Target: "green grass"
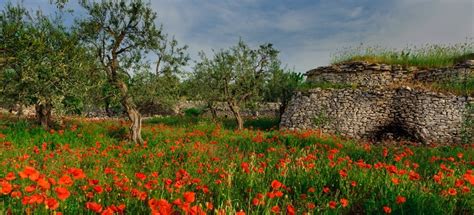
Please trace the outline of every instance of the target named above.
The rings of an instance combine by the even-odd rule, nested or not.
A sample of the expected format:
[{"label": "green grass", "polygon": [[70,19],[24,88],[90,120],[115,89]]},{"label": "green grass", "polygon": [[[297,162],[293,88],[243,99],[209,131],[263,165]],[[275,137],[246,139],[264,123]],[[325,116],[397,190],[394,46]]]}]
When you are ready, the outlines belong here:
[{"label": "green grass", "polygon": [[449,92],[451,92],[457,95],[469,96],[474,97],[474,76],[469,76],[471,77],[468,77],[464,80],[453,80],[442,82],[440,82],[432,84],[432,87],[437,90]]},{"label": "green grass", "polygon": [[333,64],[338,64],[346,62],[361,61],[367,61],[372,63],[397,64],[407,66],[416,66],[422,68],[428,68],[447,67],[452,66],[460,62],[464,62],[468,59],[474,59],[474,41],[469,38],[466,42],[462,43],[443,45],[438,45],[428,44],[420,46],[407,47],[403,49],[392,49],[380,46],[366,46],[362,44],[360,46],[345,48],[333,54],[331,60]]},{"label": "green grass", "polygon": [[[222,117],[216,120],[218,122],[214,122],[209,118],[200,117],[180,116],[165,116],[163,117],[155,117],[148,119],[144,120],[145,123],[154,124],[163,124],[168,126],[181,127],[193,127],[199,124],[216,124],[226,129],[232,130],[237,129],[237,124],[234,118],[226,118]],[[244,118],[244,128],[250,129],[263,130],[267,130],[274,129],[278,128],[279,122],[278,118],[271,118],[266,117],[262,118],[257,118],[253,119],[249,118]]]},{"label": "green grass", "polygon": [[[127,124],[122,121],[104,121],[90,122],[82,120],[67,121],[61,130],[45,131],[29,121],[16,121],[4,116],[0,116],[0,198],[0,214],[25,214],[29,211],[34,214],[55,214],[44,203],[27,201],[29,197],[37,195],[50,199],[58,199],[59,206],[55,211],[67,214],[94,214],[86,206],[86,202],[97,202],[104,210],[123,204],[126,214],[151,214],[150,203],[152,199],[170,203],[173,210],[182,215],[192,207],[196,210],[201,209],[208,214],[234,214],[238,211],[244,211],[248,214],[273,214],[271,209],[278,205],[283,215],[289,206],[294,207],[297,214],[382,214],[384,205],[390,207],[393,214],[470,214],[474,212],[472,191],[474,182],[470,181],[474,151],[472,145],[437,146],[423,147],[415,145],[370,145],[310,131],[297,132],[272,130],[265,131],[250,129],[239,131],[225,128],[225,122],[216,124],[206,119],[195,119],[189,124],[180,123],[185,118],[171,117],[146,120],[142,131],[147,145],[136,145],[124,141],[122,136]],[[42,177],[55,182],[50,189],[36,188],[29,193],[25,187],[39,183],[31,178],[20,178],[26,166],[34,167]],[[66,174],[72,177],[71,168],[81,168],[87,178],[73,180],[72,185],[61,185],[58,180]],[[55,191],[56,187],[65,187],[72,193],[66,200],[59,200]],[[272,119],[259,120],[248,120],[250,126],[269,127],[272,123]],[[14,185],[13,190],[3,195],[6,177],[10,171],[16,178],[7,182]],[[186,204],[171,204],[177,200],[184,202],[185,192],[193,192],[196,196]],[[405,197],[407,202],[400,204],[396,202],[397,195]],[[11,197],[12,191],[21,191],[22,197]],[[271,187],[275,180],[282,183],[283,187]],[[439,183],[435,182],[434,177],[439,174],[443,176]],[[349,203],[345,208],[341,204],[341,199],[347,199]],[[277,191],[282,193],[281,197],[269,198]],[[331,201],[337,202],[335,208],[328,207]],[[136,173],[142,173],[147,177],[141,180]],[[456,190],[456,195],[446,193],[451,189]],[[399,179],[399,184],[392,183],[394,178]],[[261,204],[253,204],[256,197]],[[96,190],[103,187],[102,193]]]}]

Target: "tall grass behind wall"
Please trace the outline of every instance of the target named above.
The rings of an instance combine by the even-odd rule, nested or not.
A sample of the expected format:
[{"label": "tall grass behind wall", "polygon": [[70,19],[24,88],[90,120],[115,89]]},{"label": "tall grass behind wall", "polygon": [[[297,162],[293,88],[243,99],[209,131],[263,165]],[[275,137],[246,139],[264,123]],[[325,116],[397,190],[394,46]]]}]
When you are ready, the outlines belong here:
[{"label": "tall grass behind wall", "polygon": [[427,44],[419,46],[408,46],[402,49],[387,48],[379,45],[368,46],[363,44],[355,47],[345,47],[331,55],[331,64],[336,64],[354,61],[367,61],[373,63],[398,64],[408,66],[416,66],[422,68],[446,67],[451,66],[469,59],[474,59],[474,38],[468,38],[465,42],[461,43],[441,45],[433,44]]}]

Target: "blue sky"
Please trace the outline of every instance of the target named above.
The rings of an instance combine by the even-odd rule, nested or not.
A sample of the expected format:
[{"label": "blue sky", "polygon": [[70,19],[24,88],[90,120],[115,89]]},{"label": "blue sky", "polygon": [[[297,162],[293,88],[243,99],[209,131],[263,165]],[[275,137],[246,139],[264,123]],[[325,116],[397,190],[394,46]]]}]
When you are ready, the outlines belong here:
[{"label": "blue sky", "polygon": [[[151,0],[152,6],[158,14],[158,22],[164,25],[166,33],[175,36],[181,44],[188,44],[192,59],[197,61],[197,53],[202,50],[210,54],[212,49],[226,48],[235,44],[241,38],[250,44],[255,46],[264,43],[273,43],[276,48],[280,50],[282,63],[299,72],[304,72],[315,67],[329,64],[331,54],[344,47],[360,45],[360,43],[386,46],[393,48],[402,48],[408,45],[417,45],[429,43],[451,43],[464,42],[468,38],[474,37],[474,1],[470,0],[285,0]],[[42,8],[48,12],[48,0],[23,0],[24,4],[31,8]],[[0,0],[0,8],[4,5],[7,0]]]}]

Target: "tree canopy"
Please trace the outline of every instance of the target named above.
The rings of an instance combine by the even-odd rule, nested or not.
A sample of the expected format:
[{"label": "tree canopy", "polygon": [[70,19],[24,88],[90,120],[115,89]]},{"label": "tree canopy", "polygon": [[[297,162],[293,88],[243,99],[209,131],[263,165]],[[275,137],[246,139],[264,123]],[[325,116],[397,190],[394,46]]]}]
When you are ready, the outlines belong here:
[{"label": "tree canopy", "polygon": [[258,49],[252,49],[244,42],[240,40],[237,45],[227,50],[222,50],[214,53],[213,57],[209,58],[202,52],[200,56],[202,60],[196,65],[193,76],[196,92],[201,99],[206,99],[211,105],[211,102],[225,102],[234,115],[239,129],[243,129],[243,119],[241,115],[241,108],[255,103],[262,100],[266,80],[269,74],[274,70],[280,68],[280,62],[277,58],[279,52],[270,44],[260,45]]},{"label": "tree canopy", "polygon": [[49,0],[57,6],[53,15],[45,15],[40,11],[31,12],[20,4],[15,5],[8,3],[0,14],[0,84],[0,101],[10,107],[35,106],[38,122],[47,129],[52,125],[52,112],[81,114],[86,108],[104,108],[108,116],[125,113],[130,121],[130,139],[137,143],[143,142],[141,135],[142,113],[153,113],[148,110],[158,107],[172,107],[185,93],[188,99],[204,101],[216,118],[216,103],[226,104],[235,117],[239,129],[243,128],[243,118],[241,112],[242,108],[255,107],[261,101],[281,102],[281,112],[284,110],[293,92],[302,83],[302,75],[283,69],[278,58],[279,52],[270,44],[263,44],[253,48],[241,40],[236,45],[224,50],[215,51],[209,56],[202,52],[191,73],[186,75],[183,69],[190,60],[186,45],[180,45],[176,39],[163,32],[163,26],[157,23],[157,14],[145,0],[78,0],[79,5],[85,10],[86,14],[76,18],[74,23],[65,24],[64,14],[73,11],[68,9],[68,0]]},{"label": "tree canopy", "polygon": [[3,86],[1,93],[3,100],[12,105],[35,105],[37,117],[42,126],[46,128],[51,127],[51,112],[54,107],[58,113],[64,109],[64,98],[72,96],[79,97],[83,95],[92,84],[86,77],[93,66],[88,61],[89,53],[80,43],[77,33],[64,26],[60,14],[53,18],[44,15],[39,11],[32,14],[20,5],[7,4],[1,16],[0,22],[0,28],[3,58],[8,60],[2,66],[2,73],[0,73],[0,80]]}]

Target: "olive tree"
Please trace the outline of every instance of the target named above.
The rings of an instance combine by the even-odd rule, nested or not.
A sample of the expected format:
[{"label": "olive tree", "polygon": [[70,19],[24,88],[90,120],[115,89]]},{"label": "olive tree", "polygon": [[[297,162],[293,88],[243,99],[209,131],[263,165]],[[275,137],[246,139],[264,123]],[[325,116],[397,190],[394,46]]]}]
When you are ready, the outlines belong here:
[{"label": "olive tree", "polygon": [[269,80],[266,82],[265,89],[265,101],[270,102],[275,102],[279,103],[279,120],[281,117],[285,111],[291,98],[298,87],[302,86],[304,82],[304,78],[303,74],[292,71],[286,70],[278,66],[271,72]]},{"label": "olive tree", "polygon": [[244,122],[241,113],[242,108],[262,100],[265,82],[273,69],[276,69],[275,65],[279,65],[278,56],[278,51],[273,48],[272,44],[266,44],[262,45],[257,49],[252,49],[241,40],[237,45],[227,50],[222,50],[214,53],[213,59],[208,58],[205,54],[201,54],[201,61],[196,66],[193,76],[197,83],[208,83],[196,89],[196,93],[201,94],[201,98],[207,98],[211,101],[225,102],[233,114],[236,120],[239,129],[243,129]]},{"label": "olive tree", "polygon": [[140,110],[145,111],[155,110],[157,106],[168,111],[179,99],[181,95],[181,83],[180,76],[184,73],[182,70],[183,66],[186,66],[189,59],[189,55],[187,52],[187,46],[179,46],[178,41],[174,38],[168,41],[167,36],[164,36],[158,47],[154,52],[157,56],[155,71],[153,71],[147,68],[134,74],[130,82],[131,87],[130,87],[136,103]]},{"label": "olive tree", "polygon": [[77,34],[64,26],[60,15],[53,19],[44,15],[39,11],[32,15],[21,5],[14,6],[8,3],[1,15],[0,22],[0,29],[3,58],[11,59],[1,65],[0,81],[2,82],[1,96],[3,100],[10,104],[29,105],[34,105],[38,122],[45,128],[50,128],[52,121],[52,109],[59,113],[64,105],[63,100],[69,96],[76,95],[83,93],[88,89],[86,76],[91,67],[87,60],[88,56],[87,50],[81,46]]},{"label": "olive tree", "polygon": [[158,50],[160,41],[164,39],[161,26],[155,25],[156,14],[152,9],[149,3],[145,3],[141,0],[105,0],[98,2],[85,0],[81,0],[79,4],[87,11],[88,16],[81,20],[79,22],[84,42],[90,45],[95,52],[97,58],[106,74],[110,83],[119,90],[121,102],[131,122],[130,132],[131,140],[137,143],[142,143],[141,130],[142,119],[126,81],[129,77],[131,72],[139,70],[142,66],[146,64],[144,56],[152,51]]}]

